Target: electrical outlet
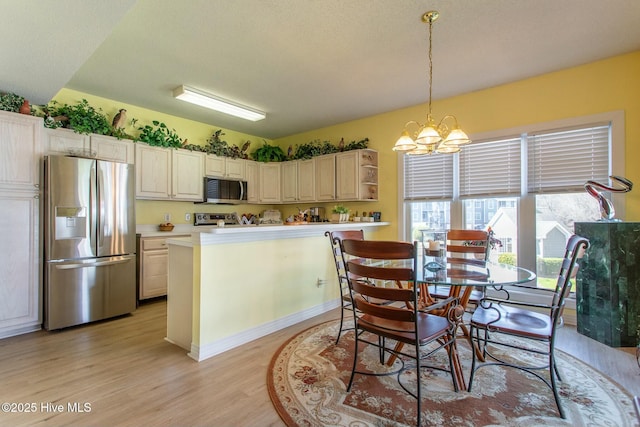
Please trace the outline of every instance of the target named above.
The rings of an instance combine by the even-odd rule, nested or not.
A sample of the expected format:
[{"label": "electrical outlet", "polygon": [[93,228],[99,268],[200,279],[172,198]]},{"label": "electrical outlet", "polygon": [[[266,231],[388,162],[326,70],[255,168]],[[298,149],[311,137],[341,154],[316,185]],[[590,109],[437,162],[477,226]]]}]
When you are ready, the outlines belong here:
[{"label": "electrical outlet", "polygon": [[326,284],[326,281],[324,279],[318,278],[317,281],[317,287],[320,287]]},{"label": "electrical outlet", "polygon": [[164,216],[164,222],[170,222],[171,220],[171,215],[169,213],[165,213]]},{"label": "electrical outlet", "polygon": [[191,222],[191,214],[189,213],[185,213],[185,221],[189,222],[190,220]]}]

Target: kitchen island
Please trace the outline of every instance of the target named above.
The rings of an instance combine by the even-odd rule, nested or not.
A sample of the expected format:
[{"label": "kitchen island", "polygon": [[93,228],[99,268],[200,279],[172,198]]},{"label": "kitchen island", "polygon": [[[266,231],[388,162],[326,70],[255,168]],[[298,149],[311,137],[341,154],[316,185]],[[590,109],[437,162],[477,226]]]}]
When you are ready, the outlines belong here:
[{"label": "kitchen island", "polygon": [[270,225],[227,227],[202,227],[193,230],[190,237],[168,239],[169,251],[169,275],[167,297],[167,340],[187,350],[190,357],[200,361],[337,307],[340,302],[334,261],[325,232],[343,229],[363,229],[367,238],[375,238],[376,228],[388,226],[387,222],[357,223],[313,223],[305,225]]}]

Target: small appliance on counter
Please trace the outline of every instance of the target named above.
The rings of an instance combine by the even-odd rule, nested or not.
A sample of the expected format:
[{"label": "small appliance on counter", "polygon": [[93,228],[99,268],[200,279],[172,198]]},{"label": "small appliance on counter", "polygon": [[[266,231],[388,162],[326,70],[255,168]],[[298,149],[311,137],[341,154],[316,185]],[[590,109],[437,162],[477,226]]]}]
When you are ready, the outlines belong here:
[{"label": "small appliance on counter", "polygon": [[325,211],[324,207],[310,207],[309,210],[308,214],[310,218],[309,221],[312,222],[324,222],[325,218]]},{"label": "small appliance on counter", "polygon": [[279,225],[283,224],[281,213],[279,210],[265,210],[262,215],[262,217],[260,220],[260,224]]}]

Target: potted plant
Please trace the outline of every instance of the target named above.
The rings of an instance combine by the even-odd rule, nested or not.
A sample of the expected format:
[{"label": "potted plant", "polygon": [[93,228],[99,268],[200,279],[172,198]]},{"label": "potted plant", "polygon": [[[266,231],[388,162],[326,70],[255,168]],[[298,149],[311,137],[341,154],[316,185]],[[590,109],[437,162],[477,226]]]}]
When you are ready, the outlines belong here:
[{"label": "potted plant", "polygon": [[332,211],[331,221],[334,222],[348,222],[349,218],[349,209],[343,205],[339,204],[335,206],[334,207]]},{"label": "potted plant", "polygon": [[[65,127],[69,128],[80,134],[90,134],[109,135],[113,128],[100,108],[96,109],[90,105],[86,99],[82,99],[81,102],[75,105],[60,104],[56,101],[51,101],[47,108],[48,115],[55,119],[51,127],[60,127],[54,123],[59,121],[65,123]],[[45,121],[45,126],[48,126],[48,121]]]},{"label": "potted plant", "polygon": [[137,129],[140,130],[140,134],[138,138],[139,141],[144,142],[151,146],[156,146],[168,148],[181,148],[183,142],[177,134],[175,129],[169,129],[165,123],[153,120],[152,125],[146,125]]}]

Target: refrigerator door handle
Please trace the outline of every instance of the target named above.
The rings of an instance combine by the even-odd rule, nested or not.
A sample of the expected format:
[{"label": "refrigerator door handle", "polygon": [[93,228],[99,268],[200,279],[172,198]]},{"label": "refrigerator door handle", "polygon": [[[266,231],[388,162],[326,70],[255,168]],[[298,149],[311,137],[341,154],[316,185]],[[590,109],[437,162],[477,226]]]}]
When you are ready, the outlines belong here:
[{"label": "refrigerator door handle", "polygon": [[90,172],[90,184],[89,188],[90,196],[90,208],[88,213],[89,217],[89,237],[93,254],[94,256],[97,255],[97,248],[98,246],[96,241],[97,237],[96,231],[97,229],[97,220],[96,215],[97,203],[96,176],[97,170],[95,161]]},{"label": "refrigerator door handle", "polygon": [[97,172],[97,202],[99,209],[99,215],[97,227],[98,239],[98,246],[100,249],[103,245],[104,241],[105,213],[104,194],[105,187],[104,189],[104,175],[102,169],[96,166]]},{"label": "refrigerator door handle", "polygon": [[107,266],[126,263],[133,260],[130,258],[118,258],[116,259],[99,261],[88,263],[72,263],[55,265],[55,268],[59,270],[65,270],[83,268],[94,267]]}]

